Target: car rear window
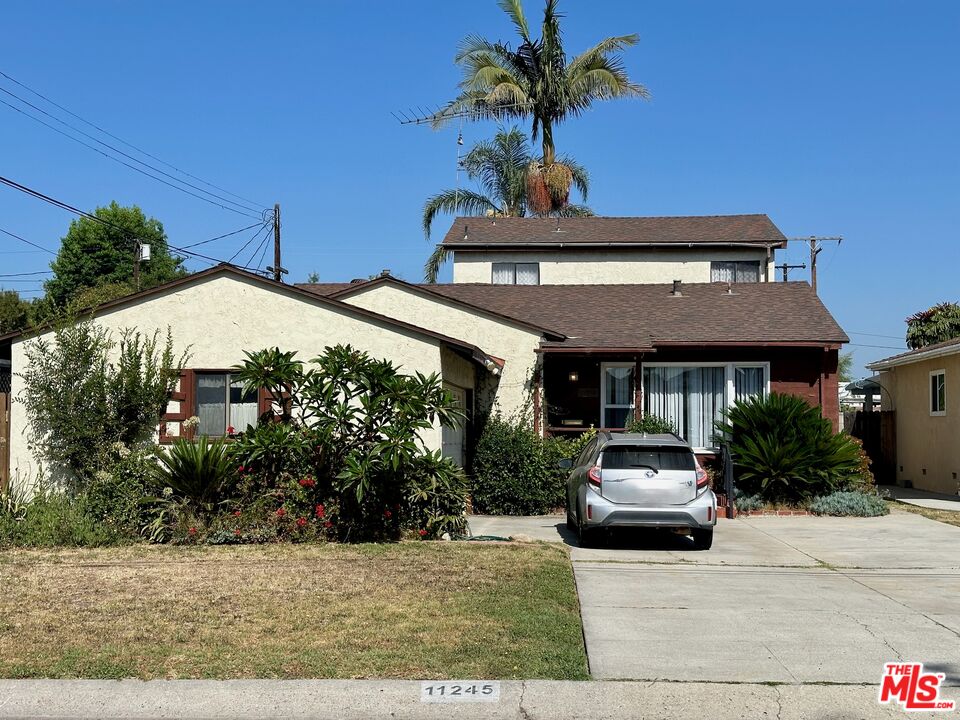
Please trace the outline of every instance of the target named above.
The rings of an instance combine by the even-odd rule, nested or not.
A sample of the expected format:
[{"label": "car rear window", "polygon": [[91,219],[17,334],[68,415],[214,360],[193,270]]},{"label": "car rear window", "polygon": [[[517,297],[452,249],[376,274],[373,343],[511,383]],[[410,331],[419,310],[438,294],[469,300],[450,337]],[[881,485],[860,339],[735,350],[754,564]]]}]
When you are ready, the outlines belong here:
[{"label": "car rear window", "polygon": [[695,470],[695,456],[689,449],[678,447],[661,447],[614,445],[603,449],[601,465],[604,469],[627,469],[640,466],[653,468],[657,470]]}]

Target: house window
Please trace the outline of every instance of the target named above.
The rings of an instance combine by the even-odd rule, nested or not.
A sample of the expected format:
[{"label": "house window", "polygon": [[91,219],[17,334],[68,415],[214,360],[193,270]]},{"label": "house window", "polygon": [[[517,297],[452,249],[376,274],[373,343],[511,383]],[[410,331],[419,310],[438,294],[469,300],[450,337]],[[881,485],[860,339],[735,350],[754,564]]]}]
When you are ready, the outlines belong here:
[{"label": "house window", "polygon": [[759,365],[721,364],[699,366],[676,364],[643,365],[643,412],[661,417],[671,422],[681,436],[695,448],[709,448],[717,446],[715,424],[722,420],[724,410],[739,401],[752,397],[766,395],[770,367],[766,364]]},{"label": "house window", "polygon": [[634,381],[635,363],[603,363],[601,369],[601,425],[606,428],[623,428],[635,407]]},{"label": "house window", "polygon": [[944,416],[946,412],[945,383],[945,370],[937,370],[930,373],[930,415],[935,416]]},{"label": "house window", "polygon": [[760,282],[760,263],[756,261],[716,261],[711,263],[711,282],[752,283]]},{"label": "house window", "polygon": [[228,426],[242,431],[249,425],[256,425],[258,416],[257,391],[244,393],[242,383],[232,379],[231,373],[196,373],[196,414],[199,419],[198,433],[207,436],[225,436]]},{"label": "house window", "polygon": [[492,273],[491,280],[492,284],[521,285],[540,285],[539,263],[516,263],[501,262],[492,264]]}]

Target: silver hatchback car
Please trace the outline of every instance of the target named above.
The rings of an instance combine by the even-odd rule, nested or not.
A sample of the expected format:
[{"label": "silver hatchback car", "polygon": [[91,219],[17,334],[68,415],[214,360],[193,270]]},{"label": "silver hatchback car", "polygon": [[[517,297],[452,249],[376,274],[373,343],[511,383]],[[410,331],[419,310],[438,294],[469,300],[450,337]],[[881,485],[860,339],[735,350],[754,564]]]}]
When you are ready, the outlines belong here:
[{"label": "silver hatchback car", "polygon": [[572,469],[567,482],[567,525],[575,531],[582,546],[591,545],[600,529],[620,526],[670,528],[679,529],[692,535],[695,548],[705,550],[711,548],[717,513],[716,497],[710,488],[707,474],[700,465],[691,447],[678,436],[670,434],[626,434],[598,433],[575,460],[561,460],[560,467]]}]

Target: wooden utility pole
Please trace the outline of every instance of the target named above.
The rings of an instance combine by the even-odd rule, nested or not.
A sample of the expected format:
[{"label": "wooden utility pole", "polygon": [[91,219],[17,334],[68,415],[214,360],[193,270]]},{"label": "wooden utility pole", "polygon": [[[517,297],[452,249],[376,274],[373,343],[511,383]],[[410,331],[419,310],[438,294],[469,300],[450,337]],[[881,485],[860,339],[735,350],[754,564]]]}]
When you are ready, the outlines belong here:
[{"label": "wooden utility pole", "polygon": [[841,236],[823,237],[811,236],[806,238],[791,238],[791,240],[802,241],[809,243],[811,280],[811,286],[816,294],[817,289],[817,257],[822,250],[822,243],[829,241],[843,242]]},{"label": "wooden utility pole", "polygon": [[274,275],[274,279],[278,282],[282,282],[281,248],[280,221],[280,206],[278,202],[274,208],[274,263],[273,267]]},{"label": "wooden utility pole", "polygon": [[782,265],[777,265],[776,268],[782,271],[783,277],[783,282],[788,282],[788,274],[789,270],[796,269],[805,269],[807,264],[791,265],[786,263],[780,264]]}]

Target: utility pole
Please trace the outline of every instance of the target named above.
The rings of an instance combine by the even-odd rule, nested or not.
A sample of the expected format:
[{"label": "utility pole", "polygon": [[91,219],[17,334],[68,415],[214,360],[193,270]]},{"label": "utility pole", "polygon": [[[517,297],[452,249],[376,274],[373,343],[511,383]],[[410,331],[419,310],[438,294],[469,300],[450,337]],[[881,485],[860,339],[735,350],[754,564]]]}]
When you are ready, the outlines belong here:
[{"label": "utility pole", "polygon": [[816,294],[817,288],[817,257],[822,250],[822,246],[823,242],[834,241],[841,244],[843,238],[839,236],[820,237],[816,236],[811,236],[804,238],[791,238],[791,240],[798,241],[803,241],[809,243],[811,279],[811,287]]},{"label": "utility pole", "polygon": [[788,274],[789,270],[796,269],[806,269],[806,264],[792,265],[786,264],[788,263],[784,263],[775,267],[783,272],[783,282],[788,282]]},{"label": "utility pole", "polygon": [[273,222],[274,236],[274,265],[266,267],[268,271],[273,273],[275,282],[282,282],[282,275],[289,272],[281,266],[281,245],[280,222],[280,206],[278,202],[274,208],[274,218]]}]

